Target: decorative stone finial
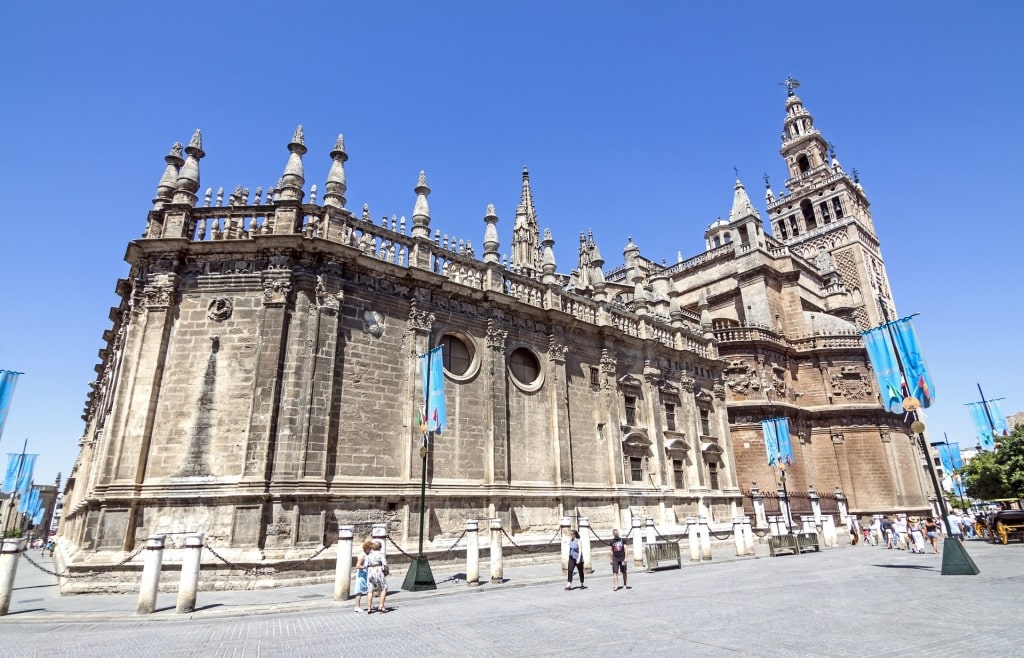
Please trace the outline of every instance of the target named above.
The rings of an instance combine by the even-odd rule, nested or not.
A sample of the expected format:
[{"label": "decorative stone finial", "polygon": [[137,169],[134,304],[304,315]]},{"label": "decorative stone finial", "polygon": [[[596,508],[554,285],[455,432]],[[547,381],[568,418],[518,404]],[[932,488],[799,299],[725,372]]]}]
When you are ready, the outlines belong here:
[{"label": "decorative stone finial", "polygon": [[202,145],[201,131],[197,128],[185,150],[187,157],[178,174],[176,181],[176,191],[174,197],[174,203],[185,203],[194,206],[196,201],[195,193],[199,188],[200,181],[199,168],[199,160],[205,156]]},{"label": "decorative stone finial", "polygon": [[164,203],[172,201],[172,199],[180,169],[184,163],[182,156],[182,145],[179,141],[172,145],[170,152],[164,157],[166,165],[163,174],[158,184],[156,196],[153,200],[154,205],[154,209],[161,207]]},{"label": "decorative stone finial", "polygon": [[545,228],[541,244],[542,254],[541,268],[543,275],[542,279],[545,284],[553,284],[556,280],[555,273],[557,267],[553,250],[554,242],[550,228]]},{"label": "decorative stone finial", "polygon": [[339,134],[334,147],[330,154],[332,162],[325,187],[324,205],[340,208],[344,208],[346,201],[344,194],[347,188],[344,164],[348,158],[345,151],[343,134]]},{"label": "decorative stone finial", "polygon": [[496,214],[495,208],[493,204],[488,204],[485,214],[484,220],[486,224],[483,245],[484,249],[483,258],[484,262],[497,263],[499,260],[499,238],[496,225],[499,220]]},{"label": "decorative stone finial", "polygon": [[427,198],[431,191],[427,184],[425,171],[421,170],[418,177],[417,184],[414,190],[417,196],[413,212],[413,220],[412,237],[430,238],[429,228],[430,220],[429,208]]},{"label": "decorative stone finial", "polygon": [[304,174],[301,156],[307,152],[304,142],[303,130],[301,124],[296,129],[290,142],[287,147],[290,153],[279,188],[278,200],[289,201],[301,201],[303,197]]}]

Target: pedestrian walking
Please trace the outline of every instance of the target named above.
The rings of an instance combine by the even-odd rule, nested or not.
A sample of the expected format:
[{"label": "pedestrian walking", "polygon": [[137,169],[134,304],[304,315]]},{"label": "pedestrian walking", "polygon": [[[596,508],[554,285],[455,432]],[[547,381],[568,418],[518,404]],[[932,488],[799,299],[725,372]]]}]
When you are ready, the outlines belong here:
[{"label": "pedestrian walking", "polygon": [[363,612],[363,608],[361,607],[362,597],[368,594],[368,569],[366,565],[366,558],[372,549],[374,542],[370,539],[366,539],[362,545],[362,553],[357,560],[356,569],[356,597],[354,609],[357,612]]},{"label": "pedestrian walking", "polygon": [[627,580],[627,570],[625,540],[621,538],[618,529],[613,529],[613,537],[610,543],[611,551],[611,563],[613,578],[613,591],[619,590],[618,581],[618,575],[621,570],[622,578],[622,587],[628,589]]},{"label": "pedestrian walking", "polygon": [[939,530],[938,525],[935,519],[929,516],[925,521],[925,534],[933,549],[933,553],[938,553],[938,544]]},{"label": "pedestrian walking", "polygon": [[950,534],[961,542],[963,541],[963,536],[961,531],[960,520],[958,516],[952,513],[947,516],[947,520],[950,527]]},{"label": "pedestrian walking", "polygon": [[[385,613],[389,611],[385,604],[388,590],[386,577],[389,573],[389,567],[385,556],[381,550],[382,544],[374,539],[371,546],[371,551],[366,555],[364,560],[367,570],[367,578],[369,590],[368,599],[368,613],[377,612]],[[380,596],[378,606],[374,609],[374,597],[378,592]]]},{"label": "pedestrian walking", "polygon": [[910,547],[911,551],[922,555],[925,551],[924,532],[921,521],[918,517],[913,516],[908,518],[908,530],[911,542]]},{"label": "pedestrian walking", "polygon": [[584,564],[581,553],[580,542],[580,535],[576,530],[572,530],[569,546],[568,569],[568,581],[564,589],[571,591],[574,571],[579,570],[580,589],[585,589],[584,580]]},{"label": "pedestrian walking", "polygon": [[886,516],[881,519],[880,526],[885,542],[885,546],[888,550],[893,548],[893,526],[891,518]]}]

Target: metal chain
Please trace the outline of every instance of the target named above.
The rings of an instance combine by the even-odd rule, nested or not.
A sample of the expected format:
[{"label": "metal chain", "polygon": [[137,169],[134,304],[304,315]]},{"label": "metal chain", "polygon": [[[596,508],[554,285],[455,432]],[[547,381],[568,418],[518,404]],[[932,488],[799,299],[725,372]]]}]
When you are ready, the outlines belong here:
[{"label": "metal chain", "polygon": [[762,531],[758,531],[756,528],[752,528],[752,533],[757,536],[757,537],[762,538],[769,534],[770,529],[766,529]]},{"label": "metal chain", "polygon": [[516,549],[526,553],[533,553],[542,551],[552,544],[554,540],[559,534],[561,530],[560,528],[556,530],[552,537],[546,544],[538,546],[524,547],[516,543],[508,533],[505,528],[501,528],[502,533]]},{"label": "metal chain", "polygon": [[452,552],[465,536],[467,531],[463,529],[463,531],[460,535],[450,547],[446,550],[441,553],[441,556],[447,555],[447,554]]},{"label": "metal chain", "polygon": [[404,556],[411,560],[415,560],[418,558],[408,553],[399,546],[389,534],[385,536],[389,542]]},{"label": "metal chain", "polygon": [[713,532],[709,530],[709,535],[717,540],[722,541],[726,540],[732,537],[734,534],[730,532],[726,533],[724,537],[720,537],[720,536]]},{"label": "metal chain", "polygon": [[587,526],[593,536],[601,543],[605,545],[610,545],[610,542],[603,539],[596,533],[592,526]]},{"label": "metal chain", "polygon": [[207,549],[214,557],[229,567],[233,569],[241,571],[250,576],[266,576],[289,571],[296,569],[307,564],[328,549],[332,544],[326,544],[304,560],[280,569],[272,567],[245,567],[231,561],[221,555],[209,544],[204,542],[203,547]]},{"label": "metal chain", "polygon": [[[44,573],[60,578],[90,578],[100,575],[100,572],[91,571],[80,574],[74,574],[67,572],[57,572],[46,568],[35,561],[28,555],[28,551],[22,551],[21,555],[32,565]],[[115,568],[126,564],[139,555],[146,547],[144,543],[141,547],[113,566]]]}]

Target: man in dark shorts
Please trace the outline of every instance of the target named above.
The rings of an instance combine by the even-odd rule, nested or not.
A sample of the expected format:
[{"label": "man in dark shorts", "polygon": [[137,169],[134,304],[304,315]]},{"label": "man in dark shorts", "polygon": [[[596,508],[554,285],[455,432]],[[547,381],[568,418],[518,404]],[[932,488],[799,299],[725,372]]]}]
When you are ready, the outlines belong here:
[{"label": "man in dark shorts", "polygon": [[611,551],[611,564],[613,576],[613,591],[619,590],[618,581],[618,575],[621,569],[622,576],[623,588],[627,588],[627,569],[625,540],[620,537],[619,530],[613,529],[613,537],[610,543]]}]

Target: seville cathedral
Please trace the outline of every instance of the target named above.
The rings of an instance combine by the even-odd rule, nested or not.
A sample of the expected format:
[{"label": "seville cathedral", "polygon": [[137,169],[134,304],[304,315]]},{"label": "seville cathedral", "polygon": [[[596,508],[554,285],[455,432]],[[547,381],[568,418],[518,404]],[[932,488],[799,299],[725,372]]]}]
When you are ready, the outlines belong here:
[{"label": "seville cathedral", "polygon": [[[707,227],[703,252],[667,265],[653,262],[624,234],[621,266],[605,267],[611,245],[598,245],[590,233],[579,234],[579,261],[559,270],[552,233],[539,227],[528,173],[525,169],[510,239],[491,206],[479,226],[481,241],[448,240],[444,224],[431,218],[427,178],[422,171],[410,197],[411,221],[348,210],[343,137],[328,154],[309,159],[301,126],[290,141],[282,177],[270,190],[200,191],[201,136],[197,130],[187,147],[172,146],[141,236],[127,244],[128,276],[120,281],[84,416],[86,428],[69,482],[61,527],[61,566],[72,571],[106,570],[116,583],[119,563],[153,534],[167,533],[170,547],[180,547],[184,532],[200,532],[222,557],[246,565],[286,567],[335,542],[339,525],[355,525],[358,538],[382,522],[398,546],[413,547],[419,538],[421,462],[427,464],[425,553],[440,553],[460,535],[467,519],[498,519],[519,545],[543,545],[558,530],[560,517],[586,517],[603,536],[637,518],[653,518],[660,534],[680,534],[687,517],[706,516],[717,529],[751,510],[755,495],[777,514],[781,498],[795,515],[844,503],[853,514],[930,512],[923,461],[900,416],[885,413],[859,332],[897,314],[865,189],[843,169],[791,84],[785,104],[781,152],[788,176],[782,191],[765,190],[766,218],[755,208],[743,183],[736,179],[729,216]],[[442,345],[448,422],[421,461],[420,405],[423,395],[418,356]],[[769,465],[760,421],[788,417],[794,461],[783,470]],[[295,576],[331,578],[334,553],[326,553]],[[305,178],[309,169],[327,177],[321,192]]]}]

